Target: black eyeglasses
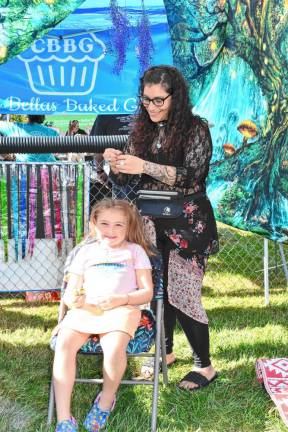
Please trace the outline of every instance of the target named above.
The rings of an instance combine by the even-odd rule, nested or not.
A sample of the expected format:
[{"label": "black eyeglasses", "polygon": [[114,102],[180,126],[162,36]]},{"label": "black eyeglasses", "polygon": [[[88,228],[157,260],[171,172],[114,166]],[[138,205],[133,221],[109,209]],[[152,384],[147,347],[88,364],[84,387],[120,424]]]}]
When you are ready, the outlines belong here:
[{"label": "black eyeglasses", "polygon": [[170,94],[165,97],[156,97],[152,99],[151,99],[146,96],[141,96],[139,97],[142,104],[146,107],[147,107],[151,104],[149,103],[152,102],[154,106],[159,107],[163,106],[165,102],[165,100],[169,98],[173,94]]}]

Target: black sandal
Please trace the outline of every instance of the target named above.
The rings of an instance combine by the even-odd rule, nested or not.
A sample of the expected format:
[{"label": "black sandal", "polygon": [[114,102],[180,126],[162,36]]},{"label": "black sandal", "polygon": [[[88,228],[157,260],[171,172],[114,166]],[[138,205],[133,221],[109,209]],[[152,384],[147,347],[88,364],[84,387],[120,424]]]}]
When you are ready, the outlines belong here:
[{"label": "black sandal", "polygon": [[[177,387],[181,390],[195,391],[208,386],[210,384],[219,376],[218,372],[216,372],[214,376],[209,380],[204,376],[200,373],[195,371],[191,371],[185,375],[181,380]],[[184,382],[185,381],[190,382],[198,385],[198,387],[191,388],[191,389],[180,386],[180,384]]]}]

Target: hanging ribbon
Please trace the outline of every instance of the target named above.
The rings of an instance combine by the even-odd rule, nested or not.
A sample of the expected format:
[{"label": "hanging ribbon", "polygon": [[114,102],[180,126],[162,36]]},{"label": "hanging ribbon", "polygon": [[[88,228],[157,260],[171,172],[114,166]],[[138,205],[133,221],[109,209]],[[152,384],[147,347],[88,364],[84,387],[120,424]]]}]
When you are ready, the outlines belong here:
[{"label": "hanging ribbon", "polygon": [[15,261],[18,262],[19,252],[19,214],[18,195],[19,191],[18,184],[18,168],[13,164],[10,171],[11,179],[11,216],[12,236],[14,239]]},{"label": "hanging ribbon", "polygon": [[40,168],[41,187],[42,193],[43,219],[44,217],[44,228],[45,238],[50,239],[52,238],[52,232],[51,213],[50,202],[49,187],[50,183],[49,178],[49,173],[48,168],[45,164],[44,166]]},{"label": "hanging ribbon", "polygon": [[83,165],[78,164],[77,183],[77,187],[76,192],[77,190],[76,203],[76,243],[78,243],[82,240],[83,234]]},{"label": "hanging ribbon", "polygon": [[1,170],[0,189],[0,193],[1,215],[1,237],[3,241],[4,245],[4,261],[7,262],[8,260],[8,205],[7,200],[8,202],[7,185],[7,166],[3,165]]},{"label": "hanging ribbon", "polygon": [[84,189],[83,193],[84,201],[84,235],[87,235],[89,230],[89,223],[90,203],[90,183],[91,169],[91,165],[89,164],[85,164],[84,167]]},{"label": "hanging ribbon", "polygon": [[68,213],[67,194],[67,179],[68,175],[67,170],[67,166],[60,166],[61,189],[61,207],[63,226],[63,238],[68,239],[69,237]]},{"label": "hanging ribbon", "polygon": [[26,258],[25,257],[26,251],[27,224],[27,166],[23,164],[20,168],[20,231],[21,245],[22,259]]},{"label": "hanging ribbon", "polygon": [[29,242],[28,253],[32,258],[35,245],[36,231],[36,225],[37,203],[37,174],[35,165],[32,165],[30,170],[29,193],[29,225],[28,236]]},{"label": "hanging ribbon", "polygon": [[69,237],[72,238],[73,244],[74,246],[76,237],[75,216],[76,199],[75,182],[75,165],[70,165],[68,168],[68,185],[69,207]]},{"label": "hanging ribbon", "polygon": [[59,256],[61,255],[62,249],[62,244],[63,236],[62,232],[61,209],[61,205],[60,196],[61,198],[60,178],[59,167],[53,164],[52,169],[52,189],[53,193],[54,213],[54,229],[57,248]]}]

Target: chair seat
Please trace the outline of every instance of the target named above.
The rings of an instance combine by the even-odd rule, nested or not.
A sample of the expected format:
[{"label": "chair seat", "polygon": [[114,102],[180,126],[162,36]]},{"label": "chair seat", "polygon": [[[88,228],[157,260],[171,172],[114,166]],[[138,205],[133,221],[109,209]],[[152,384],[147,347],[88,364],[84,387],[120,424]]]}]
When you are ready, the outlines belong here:
[{"label": "chair seat", "polygon": [[[137,354],[146,352],[150,352],[149,351],[154,343],[156,334],[155,321],[154,315],[150,309],[142,309],[141,312],[141,317],[139,325],[135,333],[134,338],[130,340],[127,349],[127,354]],[[78,352],[88,354],[93,354],[102,353],[102,350],[98,336],[91,336],[85,344],[81,348]],[[50,346],[54,351],[55,349],[57,339],[57,335],[52,337],[50,342]]]}]

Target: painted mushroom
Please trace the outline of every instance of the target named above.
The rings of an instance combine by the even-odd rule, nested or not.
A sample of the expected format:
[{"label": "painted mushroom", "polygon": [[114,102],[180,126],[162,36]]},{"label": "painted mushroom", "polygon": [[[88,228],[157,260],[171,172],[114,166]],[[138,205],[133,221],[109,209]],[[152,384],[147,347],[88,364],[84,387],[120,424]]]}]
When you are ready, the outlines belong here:
[{"label": "painted mushroom", "polygon": [[243,136],[243,145],[244,147],[247,143],[248,139],[254,138],[254,137],[258,135],[258,130],[256,124],[250,120],[244,120],[238,125],[237,129]]},{"label": "painted mushroom", "polygon": [[223,149],[225,153],[225,155],[230,156],[232,156],[236,151],[234,146],[230,143],[227,143],[223,144]]}]

